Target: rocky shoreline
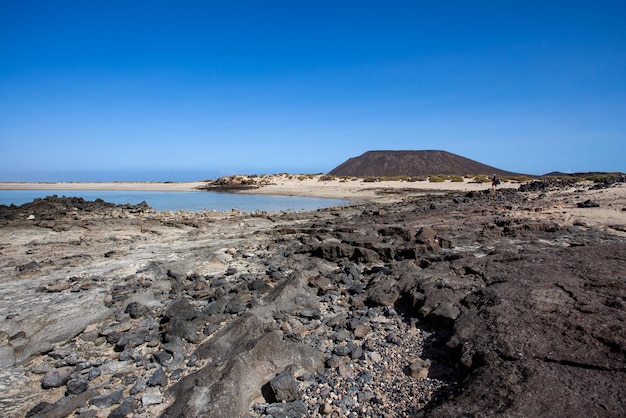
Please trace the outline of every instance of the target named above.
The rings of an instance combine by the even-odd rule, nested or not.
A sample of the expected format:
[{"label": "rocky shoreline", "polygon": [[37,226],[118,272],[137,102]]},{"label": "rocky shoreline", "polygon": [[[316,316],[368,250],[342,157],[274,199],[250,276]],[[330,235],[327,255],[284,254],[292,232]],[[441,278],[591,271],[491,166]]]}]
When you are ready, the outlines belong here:
[{"label": "rocky shoreline", "polygon": [[[624,265],[626,250],[624,183],[594,189],[594,184],[569,185],[535,182],[516,189],[411,193],[399,191],[395,200],[371,201],[310,212],[253,213],[229,212],[156,212],[144,204],[119,206],[70,198],[47,198],[19,207],[1,207],[0,278],[0,416],[79,417],[370,416],[623,416],[626,396],[626,272]],[[598,225],[589,220],[599,211],[611,211],[611,223]]]}]

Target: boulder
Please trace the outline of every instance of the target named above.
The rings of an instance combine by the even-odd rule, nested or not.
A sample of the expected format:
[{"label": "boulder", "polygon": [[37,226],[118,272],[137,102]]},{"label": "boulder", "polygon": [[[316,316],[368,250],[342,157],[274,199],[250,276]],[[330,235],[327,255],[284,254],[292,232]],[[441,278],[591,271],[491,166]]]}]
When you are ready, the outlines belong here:
[{"label": "boulder", "polygon": [[180,298],[175,301],[165,312],[164,316],[170,319],[176,318],[176,319],[184,321],[189,321],[197,317],[197,313],[193,305],[186,299]]},{"label": "boulder", "polygon": [[269,385],[275,402],[291,402],[301,398],[301,393],[298,383],[295,378],[293,370],[293,367],[288,366],[286,369],[270,380]]},{"label": "boulder", "polygon": [[[304,345],[282,339],[281,334],[275,331],[264,333],[255,338],[249,338],[240,332],[241,326],[233,326],[228,333],[222,333],[224,340],[214,337],[213,342],[216,346],[205,346],[200,353],[202,357],[214,354],[214,361],[204,368],[173,386],[170,391],[177,401],[167,409],[165,416],[208,417],[238,416],[246,414],[253,399],[261,396],[261,388],[281,370],[290,365],[294,364],[306,370],[314,370],[323,366],[323,353]],[[239,319],[250,324],[245,328],[257,330],[262,329],[253,318]],[[240,340],[237,348],[228,344],[230,332],[236,332],[238,337],[231,336]]]},{"label": "boulder", "polygon": [[366,297],[366,303],[371,306],[393,306],[400,296],[400,292],[397,286],[397,281],[392,277],[388,277],[386,278],[382,278],[366,289],[365,295]]}]

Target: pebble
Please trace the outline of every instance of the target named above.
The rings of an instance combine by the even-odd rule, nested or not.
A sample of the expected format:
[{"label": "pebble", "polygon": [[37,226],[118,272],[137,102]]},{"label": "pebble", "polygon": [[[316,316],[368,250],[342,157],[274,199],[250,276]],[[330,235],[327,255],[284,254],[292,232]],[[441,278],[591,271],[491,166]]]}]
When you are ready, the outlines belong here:
[{"label": "pebble", "polygon": [[319,412],[324,415],[327,415],[331,413],[333,409],[331,404],[327,403],[323,403],[319,408]]},{"label": "pebble", "polygon": [[[416,321],[403,321],[394,308],[370,308],[361,319],[350,318],[350,312],[336,314],[331,320],[325,321],[325,326],[340,330],[331,333],[331,337],[337,344],[333,345],[324,370],[303,376],[299,379],[303,394],[302,399],[307,406],[308,416],[369,417],[408,417],[418,412],[435,397],[438,391],[447,387],[449,383],[427,377],[430,360],[423,359],[425,342],[430,335],[415,328]],[[328,304],[321,317],[330,317],[331,311],[336,313],[338,304]],[[251,412],[253,416],[264,417],[267,411],[252,407]],[[368,335],[365,341],[355,338],[356,329],[364,331],[360,336]]]}]

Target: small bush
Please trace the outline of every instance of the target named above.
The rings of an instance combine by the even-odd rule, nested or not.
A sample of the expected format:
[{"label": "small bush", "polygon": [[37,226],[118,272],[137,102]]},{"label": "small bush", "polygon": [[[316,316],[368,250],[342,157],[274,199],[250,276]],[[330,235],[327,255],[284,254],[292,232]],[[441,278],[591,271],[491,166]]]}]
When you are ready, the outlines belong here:
[{"label": "small bush", "polygon": [[458,175],[453,175],[449,177],[452,182],[464,182],[464,180],[462,176]]},{"label": "small bush", "polygon": [[429,176],[429,181],[433,183],[445,182],[448,178],[448,176],[444,175],[432,175],[434,176]]},{"label": "small bush", "polygon": [[601,173],[603,174],[598,174],[586,177],[585,180],[591,181],[595,183],[611,184],[617,182],[624,182],[624,175],[620,173]]},{"label": "small bush", "polygon": [[408,179],[408,177],[404,176],[385,176],[379,178],[379,181],[407,181]]},{"label": "small bush", "polygon": [[519,175],[521,176],[506,176],[502,178],[502,181],[507,181],[518,182],[522,183],[531,181],[533,180],[531,177],[527,176]]},{"label": "small bush", "polygon": [[556,176],[542,176],[541,178],[544,180],[555,182],[559,182],[565,184],[574,184],[585,180],[585,178],[576,176],[563,175],[560,175]]},{"label": "small bush", "polygon": [[473,182],[478,183],[487,183],[491,181],[491,179],[489,176],[483,175],[478,175],[480,176],[476,176],[473,178]]}]

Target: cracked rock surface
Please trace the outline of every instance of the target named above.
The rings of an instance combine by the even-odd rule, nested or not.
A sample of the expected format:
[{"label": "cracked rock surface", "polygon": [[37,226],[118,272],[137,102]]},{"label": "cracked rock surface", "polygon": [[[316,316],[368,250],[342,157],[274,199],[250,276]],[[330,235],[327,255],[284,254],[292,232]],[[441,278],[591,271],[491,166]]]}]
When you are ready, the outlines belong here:
[{"label": "cracked rock surface", "polygon": [[[588,185],[562,186],[542,183],[523,188],[481,192],[399,193],[396,198],[307,212],[256,213],[226,212],[155,212],[144,204],[133,206],[51,197],[18,207],[0,207],[0,416],[54,417],[371,416],[623,416],[626,399],[626,227],[623,183],[598,191]],[[594,214],[610,213],[610,225],[594,223]]]}]

